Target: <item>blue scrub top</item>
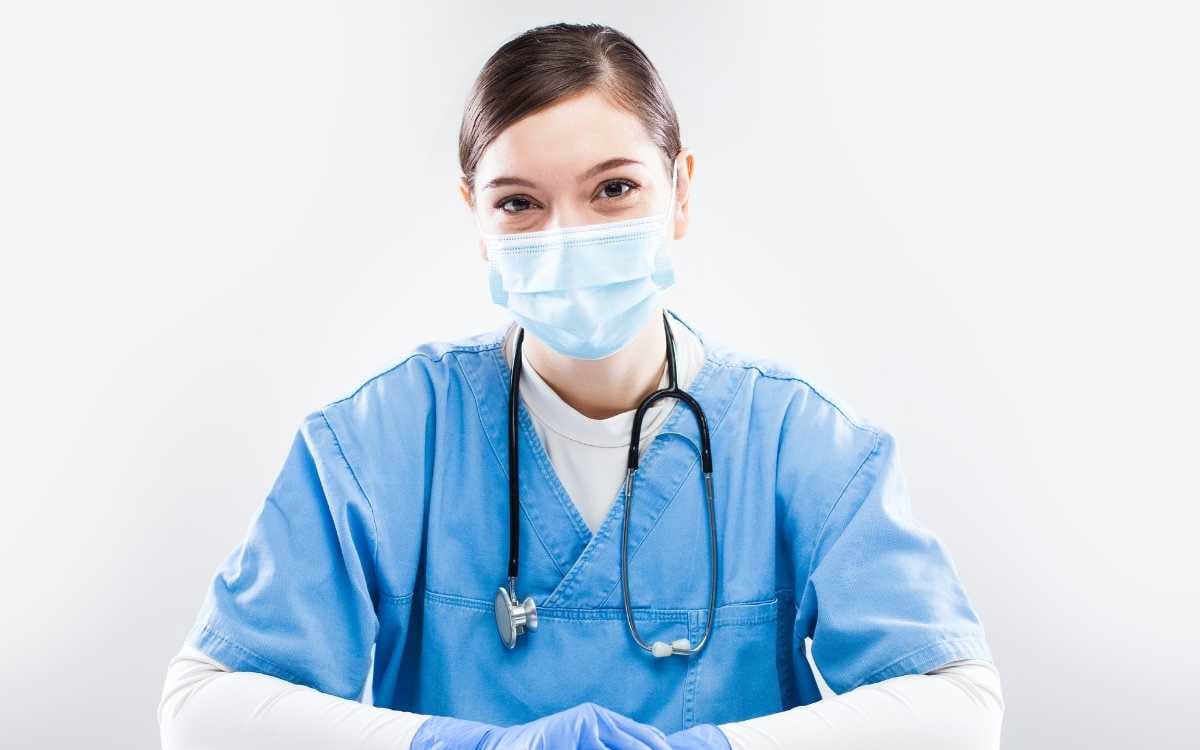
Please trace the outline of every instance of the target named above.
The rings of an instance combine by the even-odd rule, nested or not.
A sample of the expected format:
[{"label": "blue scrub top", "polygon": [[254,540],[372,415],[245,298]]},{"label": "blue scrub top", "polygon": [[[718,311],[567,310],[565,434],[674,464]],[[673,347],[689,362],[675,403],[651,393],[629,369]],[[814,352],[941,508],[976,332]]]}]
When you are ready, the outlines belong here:
[{"label": "blue scrub top", "polygon": [[[303,419],[281,470],[242,540],[217,569],[187,641],[232,668],[269,674],[344,698],[361,699],[374,650],[373,701],[380,706],[511,726],[591,700],[669,733],[698,723],[742,720],[814,702],[821,697],[805,654],[805,637],[812,638],[812,657],[829,687],[837,693],[899,675],[923,673],[958,658],[992,659],[983,631],[945,546],[914,518],[891,435],[859,418],[780,364],[732,350],[668,310],[703,341],[704,363],[688,389],[705,411],[711,433],[720,570],[716,612],[710,640],[698,656],[655,658],[634,643],[624,618],[620,573],[623,488],[596,534],[591,533],[555,473],[523,404],[519,406],[521,530],[519,594],[536,600],[540,626],[506,650],[497,635],[492,601],[505,580],[508,549],[507,419],[510,371],[500,345],[510,323],[474,337],[421,344],[394,366]],[[709,544],[697,425],[689,409],[674,401],[670,415],[639,461],[629,535],[631,600],[640,634],[648,642],[702,637],[708,606]]]}]

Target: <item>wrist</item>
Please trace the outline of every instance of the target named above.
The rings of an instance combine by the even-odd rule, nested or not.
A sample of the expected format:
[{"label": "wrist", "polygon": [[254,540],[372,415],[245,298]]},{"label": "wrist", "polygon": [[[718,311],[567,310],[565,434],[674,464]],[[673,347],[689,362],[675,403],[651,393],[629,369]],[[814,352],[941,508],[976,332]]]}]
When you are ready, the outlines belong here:
[{"label": "wrist", "polygon": [[468,748],[482,750],[493,747],[495,726],[484,722],[434,715],[423,721],[411,741],[410,750],[447,750],[451,748]]},{"label": "wrist", "polygon": [[668,743],[673,750],[731,750],[731,746],[727,737],[717,724],[710,723],[695,724],[687,729],[679,731],[667,736]]}]

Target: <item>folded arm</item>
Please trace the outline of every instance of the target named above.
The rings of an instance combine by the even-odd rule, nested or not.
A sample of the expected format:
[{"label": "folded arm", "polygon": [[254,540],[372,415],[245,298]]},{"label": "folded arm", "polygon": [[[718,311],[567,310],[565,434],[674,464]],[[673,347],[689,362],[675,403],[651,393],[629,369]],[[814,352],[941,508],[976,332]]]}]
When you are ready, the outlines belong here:
[{"label": "folded arm", "polygon": [[806,750],[865,750],[886,747],[890,750],[996,750],[999,746],[1004,703],[998,671],[990,661],[971,659],[954,661],[928,673],[903,675],[860,686],[847,692],[778,713],[718,725],[729,740],[732,750],[782,750],[789,747]]},{"label": "folded arm", "polygon": [[[205,747],[312,750],[328,748],[407,750],[426,715],[373,706],[327,694],[262,673],[233,671],[192,646],[186,646],[170,661],[158,711],[163,750],[188,750]],[[992,663],[980,660],[958,660],[926,674],[895,677],[779,713],[719,725],[734,750],[781,750],[788,747],[809,750],[854,750],[887,746],[893,750],[951,748],[958,750],[995,750],[999,745],[1004,703],[998,672]]]},{"label": "folded arm", "polygon": [[163,750],[194,750],[216,747],[232,750],[407,750],[419,726],[429,716],[374,706],[328,694],[272,676],[248,671],[233,671],[189,644],[170,660],[157,714]]}]

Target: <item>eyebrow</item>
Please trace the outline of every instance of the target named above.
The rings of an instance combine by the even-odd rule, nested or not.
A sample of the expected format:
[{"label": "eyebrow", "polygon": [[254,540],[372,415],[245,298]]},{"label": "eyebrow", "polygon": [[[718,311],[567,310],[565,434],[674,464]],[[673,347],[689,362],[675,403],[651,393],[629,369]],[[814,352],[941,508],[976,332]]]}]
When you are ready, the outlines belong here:
[{"label": "eyebrow", "polygon": [[[616,157],[601,162],[588,169],[578,177],[578,181],[582,182],[602,172],[621,166],[632,164],[644,164],[638,160],[622,157]],[[501,186],[514,185],[536,188],[538,186],[530,181],[519,177],[507,176],[502,176],[490,180],[478,189],[482,191]]]}]

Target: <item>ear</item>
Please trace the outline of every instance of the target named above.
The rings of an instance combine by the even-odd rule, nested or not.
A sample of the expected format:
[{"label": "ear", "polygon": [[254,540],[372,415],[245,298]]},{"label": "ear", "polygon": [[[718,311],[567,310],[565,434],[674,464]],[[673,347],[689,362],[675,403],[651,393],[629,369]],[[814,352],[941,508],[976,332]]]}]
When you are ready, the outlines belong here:
[{"label": "ear", "polygon": [[[458,186],[460,194],[469,212],[473,214],[475,210],[475,202],[469,185],[465,177],[460,175]],[[487,260],[486,251],[486,244],[481,237],[479,241],[480,256],[485,261]]]},{"label": "ear", "polygon": [[678,171],[675,200],[679,203],[676,212],[673,239],[682,239],[686,234],[689,222],[689,206],[691,185],[694,173],[694,156],[689,149],[683,148],[677,158],[681,158],[684,169]]},{"label": "ear", "polygon": [[468,208],[473,210],[474,206],[474,202],[470,187],[465,177],[465,176],[460,175],[458,182],[458,188],[462,199]]}]

